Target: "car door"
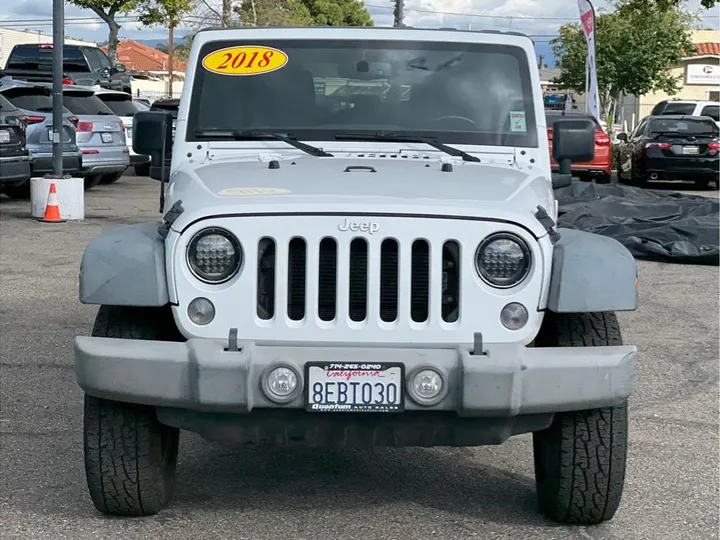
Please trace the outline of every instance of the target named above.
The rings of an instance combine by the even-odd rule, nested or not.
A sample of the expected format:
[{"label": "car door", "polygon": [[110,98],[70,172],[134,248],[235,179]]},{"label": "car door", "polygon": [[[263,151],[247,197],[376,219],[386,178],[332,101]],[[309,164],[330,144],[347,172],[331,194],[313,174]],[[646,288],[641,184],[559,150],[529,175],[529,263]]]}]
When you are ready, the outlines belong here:
[{"label": "car door", "polygon": [[639,133],[642,133],[648,120],[644,119],[629,133],[627,140],[622,142],[619,151],[619,161],[618,166],[623,177],[628,177],[632,167],[632,162],[635,151],[637,137]]}]

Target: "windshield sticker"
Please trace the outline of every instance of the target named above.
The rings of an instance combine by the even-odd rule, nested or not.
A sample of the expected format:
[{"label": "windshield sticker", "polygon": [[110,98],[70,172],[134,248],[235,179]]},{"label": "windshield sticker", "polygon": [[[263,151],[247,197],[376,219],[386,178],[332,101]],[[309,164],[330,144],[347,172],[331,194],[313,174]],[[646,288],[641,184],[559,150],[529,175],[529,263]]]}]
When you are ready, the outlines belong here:
[{"label": "windshield sticker", "polygon": [[525,132],[527,131],[525,115],[524,111],[510,111],[510,130],[513,132]]},{"label": "windshield sticker", "polygon": [[217,195],[226,196],[253,196],[276,195],[290,193],[290,190],[282,188],[262,187],[238,187],[236,188],[230,188],[221,190]]},{"label": "windshield sticker", "polygon": [[286,53],[277,49],[261,46],[240,46],[221,49],[209,54],[203,58],[202,65],[206,70],[218,74],[234,76],[260,75],[277,70],[285,66],[289,59]]}]

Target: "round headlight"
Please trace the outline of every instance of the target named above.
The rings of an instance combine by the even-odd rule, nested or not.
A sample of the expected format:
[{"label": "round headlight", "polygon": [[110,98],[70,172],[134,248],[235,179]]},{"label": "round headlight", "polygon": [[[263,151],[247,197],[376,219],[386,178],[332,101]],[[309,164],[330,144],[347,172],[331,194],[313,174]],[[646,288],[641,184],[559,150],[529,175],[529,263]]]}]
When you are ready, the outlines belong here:
[{"label": "round headlight", "polygon": [[235,275],[242,263],[242,252],[238,240],[226,230],[218,228],[208,228],[197,233],[189,243],[187,251],[187,258],[190,269],[195,276],[202,281],[215,284],[225,282]]},{"label": "round headlight", "polygon": [[499,288],[508,288],[519,284],[528,274],[531,264],[531,255],[527,244],[518,236],[508,233],[498,233],[489,236],[479,246],[476,255],[476,268],[480,277],[491,286]]}]

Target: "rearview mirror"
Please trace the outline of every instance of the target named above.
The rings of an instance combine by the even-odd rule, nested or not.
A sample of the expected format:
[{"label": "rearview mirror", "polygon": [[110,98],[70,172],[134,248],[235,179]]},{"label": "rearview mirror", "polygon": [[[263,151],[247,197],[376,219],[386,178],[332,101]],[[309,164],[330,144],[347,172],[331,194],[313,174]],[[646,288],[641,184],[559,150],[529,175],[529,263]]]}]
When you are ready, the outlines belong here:
[{"label": "rearview mirror", "polygon": [[553,124],[553,157],[558,164],[560,174],[570,174],[572,163],[580,163],[592,161],[595,155],[595,137],[596,125],[590,118],[560,118]]},{"label": "rearview mirror", "polygon": [[618,133],[616,137],[618,141],[623,141],[623,142],[628,140],[628,137],[626,133]]},{"label": "rearview mirror", "polygon": [[139,111],[133,117],[133,150],[138,154],[151,156],[150,177],[157,180],[167,179],[169,166],[172,147],[172,115],[165,111]]}]

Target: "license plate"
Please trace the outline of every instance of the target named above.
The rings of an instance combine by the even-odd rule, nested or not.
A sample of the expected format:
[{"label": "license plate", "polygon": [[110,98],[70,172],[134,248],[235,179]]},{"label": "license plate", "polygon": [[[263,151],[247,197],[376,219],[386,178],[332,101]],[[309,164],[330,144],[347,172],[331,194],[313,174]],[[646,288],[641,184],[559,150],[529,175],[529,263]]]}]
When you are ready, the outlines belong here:
[{"label": "license plate", "polygon": [[402,412],[404,408],[404,365],[397,363],[339,363],[311,362],[306,365],[306,377],[305,394],[306,410],[313,412]]},{"label": "license plate", "polygon": [[101,139],[103,143],[109,143],[113,142],[113,137],[112,133],[108,133],[104,132],[102,133],[101,134]]},{"label": "license plate", "polygon": [[10,132],[6,130],[0,130],[0,143],[6,143],[10,142]]},{"label": "license plate", "polygon": [[685,155],[696,155],[700,152],[698,146],[684,146],[682,150],[682,154]]}]

